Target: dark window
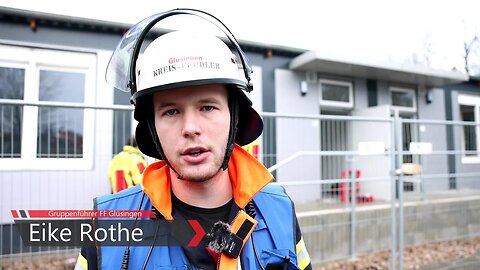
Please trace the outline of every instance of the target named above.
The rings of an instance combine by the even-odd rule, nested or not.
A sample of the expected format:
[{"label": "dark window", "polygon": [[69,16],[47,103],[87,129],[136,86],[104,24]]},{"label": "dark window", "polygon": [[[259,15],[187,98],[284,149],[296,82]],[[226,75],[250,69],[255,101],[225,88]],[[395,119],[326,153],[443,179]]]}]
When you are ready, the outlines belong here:
[{"label": "dark window", "polygon": [[322,91],[322,100],[327,101],[346,102],[346,103],[350,102],[350,90],[348,86],[342,85],[332,84],[326,83],[322,83],[321,87]]},{"label": "dark window", "polygon": [[[467,151],[476,151],[477,149],[477,143],[476,126],[470,125],[465,125],[463,126],[464,134],[464,149]],[[461,112],[462,121],[471,122],[475,122],[475,108],[474,106],[464,105],[460,105],[460,114]],[[474,153],[467,153],[466,156],[476,156],[476,154]]]},{"label": "dark window", "polygon": [[392,91],[391,96],[391,104],[395,106],[407,107],[412,108],[414,107],[413,98],[414,100],[413,92],[406,92],[396,91]]},{"label": "dark window", "polygon": [[[112,148],[113,154],[120,152],[130,136],[133,135],[131,131],[132,129],[132,110],[114,110],[113,117],[113,134]],[[126,92],[116,89],[114,89],[114,104],[119,105],[131,105],[130,100],[130,93]]]},{"label": "dark window", "polygon": [[[0,158],[21,158],[22,121],[23,113],[23,105],[16,105],[0,104]],[[6,99],[23,100],[24,96],[25,78],[25,70],[21,68],[0,67],[0,99]]]},{"label": "dark window", "polygon": [[[83,136],[84,116],[83,109],[56,107],[41,107],[40,105],[38,115],[37,155],[40,158],[83,158]],[[40,70],[39,101],[71,102],[80,103],[84,103],[85,85],[85,74],[81,73],[44,70]]]}]

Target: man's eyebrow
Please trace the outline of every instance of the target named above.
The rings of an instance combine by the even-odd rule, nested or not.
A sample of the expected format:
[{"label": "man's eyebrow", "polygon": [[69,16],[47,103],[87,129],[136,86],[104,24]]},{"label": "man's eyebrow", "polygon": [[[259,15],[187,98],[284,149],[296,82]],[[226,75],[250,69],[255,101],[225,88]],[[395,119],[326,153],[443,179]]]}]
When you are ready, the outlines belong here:
[{"label": "man's eyebrow", "polygon": [[210,103],[219,104],[221,103],[219,99],[211,97],[212,98],[204,98],[199,100],[198,103],[204,104],[205,103]]},{"label": "man's eyebrow", "polygon": [[174,106],[177,104],[173,102],[161,102],[154,107],[155,110],[159,110],[163,108],[168,107]]},{"label": "man's eyebrow", "polygon": [[[221,102],[219,99],[212,97],[208,97],[206,98],[202,98],[195,102],[198,104],[221,104]],[[165,102],[161,102],[157,104],[154,108],[155,110],[159,110],[164,108],[167,107],[173,107],[177,105],[177,103],[172,101],[169,101]]]}]

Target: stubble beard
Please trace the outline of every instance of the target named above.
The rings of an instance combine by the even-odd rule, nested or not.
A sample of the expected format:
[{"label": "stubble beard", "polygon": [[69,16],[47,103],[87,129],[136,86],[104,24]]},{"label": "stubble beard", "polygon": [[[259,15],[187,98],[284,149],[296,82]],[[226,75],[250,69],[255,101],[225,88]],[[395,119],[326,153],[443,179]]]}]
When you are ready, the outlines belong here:
[{"label": "stubble beard", "polygon": [[223,163],[223,159],[225,154],[224,152],[223,154],[213,160],[213,162],[206,164],[195,165],[184,167],[180,166],[172,165],[179,176],[178,178],[181,180],[200,183],[201,182],[205,182],[211,179],[216,176],[220,169]]}]

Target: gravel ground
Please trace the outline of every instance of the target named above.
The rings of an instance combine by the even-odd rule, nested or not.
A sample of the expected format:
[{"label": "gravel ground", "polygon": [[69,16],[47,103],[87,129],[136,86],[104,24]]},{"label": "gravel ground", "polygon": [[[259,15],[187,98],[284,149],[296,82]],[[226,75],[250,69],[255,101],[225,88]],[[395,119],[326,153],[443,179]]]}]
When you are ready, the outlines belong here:
[{"label": "gravel ground", "polygon": [[[475,239],[450,241],[420,245],[406,248],[404,252],[404,270],[432,270],[436,269],[449,270],[480,269],[480,237]],[[72,270],[79,252],[70,252],[62,254],[37,255],[30,257],[11,257],[13,258],[0,257],[0,269],[9,270],[30,269],[41,270],[45,269]],[[386,251],[362,256],[353,261],[346,261],[332,262],[321,266],[315,267],[315,270],[379,270],[390,269],[390,252]]]},{"label": "gravel ground", "polygon": [[[480,238],[474,238],[476,239],[448,241],[408,247],[404,250],[404,270],[414,270],[453,269],[480,269]],[[342,261],[329,263],[315,268],[315,270],[377,270],[390,269],[390,251],[374,253],[359,257],[353,261]]]},{"label": "gravel ground", "polygon": [[78,256],[78,251],[73,252],[68,252],[57,254],[36,254],[28,257],[24,256],[20,257],[18,256],[7,258],[6,257],[0,258],[0,270],[26,270],[30,269],[41,270],[73,270],[75,266],[76,260]]}]

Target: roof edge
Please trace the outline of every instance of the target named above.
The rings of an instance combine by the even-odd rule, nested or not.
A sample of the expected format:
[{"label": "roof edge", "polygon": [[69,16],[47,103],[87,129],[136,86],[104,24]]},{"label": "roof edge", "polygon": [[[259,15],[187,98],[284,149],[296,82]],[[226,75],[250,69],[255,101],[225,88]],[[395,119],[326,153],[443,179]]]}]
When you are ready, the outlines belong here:
[{"label": "roof edge", "polygon": [[357,77],[363,77],[375,79],[382,79],[392,81],[421,84],[436,86],[451,83],[468,81],[469,77],[467,74],[457,70],[451,71],[441,70],[420,66],[401,64],[395,64],[388,62],[376,62],[369,63],[361,61],[353,61],[337,58],[322,56],[316,51],[308,51],[291,60],[288,67],[293,70],[309,71],[339,75],[343,75]]}]

